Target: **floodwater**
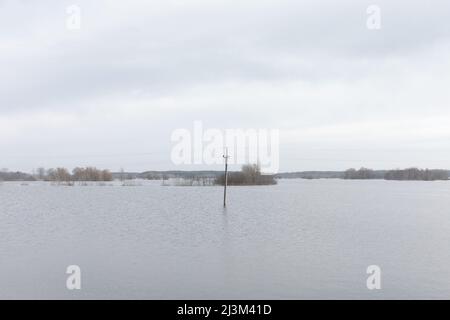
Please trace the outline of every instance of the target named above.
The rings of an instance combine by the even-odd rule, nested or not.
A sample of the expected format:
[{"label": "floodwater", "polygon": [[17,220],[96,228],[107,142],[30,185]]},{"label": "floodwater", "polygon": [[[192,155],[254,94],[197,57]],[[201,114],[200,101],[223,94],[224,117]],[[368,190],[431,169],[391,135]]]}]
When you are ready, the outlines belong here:
[{"label": "floodwater", "polygon": [[[341,180],[281,180],[277,186],[230,187],[228,193],[228,208],[222,208],[222,187],[168,187],[152,181],[139,186],[53,186],[43,183],[1,183],[0,188],[0,299],[317,299],[450,299],[450,182],[345,181]],[[67,290],[66,285],[66,267],[77,264],[81,269],[81,290]],[[367,290],[367,268],[370,264],[381,267],[381,290]]]}]

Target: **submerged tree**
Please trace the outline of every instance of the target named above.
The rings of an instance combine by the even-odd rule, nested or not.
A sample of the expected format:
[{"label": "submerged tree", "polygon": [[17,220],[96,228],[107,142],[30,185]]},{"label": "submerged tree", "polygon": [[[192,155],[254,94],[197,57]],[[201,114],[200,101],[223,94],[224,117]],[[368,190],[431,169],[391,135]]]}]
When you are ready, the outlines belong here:
[{"label": "submerged tree", "polygon": [[113,177],[110,171],[106,170],[100,170],[94,167],[92,167],[80,168],[78,167],[73,170],[73,177],[75,181],[112,181]]},{"label": "submerged tree", "polygon": [[64,182],[66,183],[70,182],[72,177],[71,176],[69,172],[66,168],[58,167],[60,168],[53,169],[49,169],[47,175],[50,181],[52,181],[60,183]]},{"label": "submerged tree", "polygon": [[[278,183],[275,179],[274,175],[265,175],[261,173],[260,166],[256,164],[247,164],[243,165],[240,172],[228,172],[228,185],[272,185]],[[225,178],[223,174],[216,178],[215,184],[224,185],[225,183]]]}]

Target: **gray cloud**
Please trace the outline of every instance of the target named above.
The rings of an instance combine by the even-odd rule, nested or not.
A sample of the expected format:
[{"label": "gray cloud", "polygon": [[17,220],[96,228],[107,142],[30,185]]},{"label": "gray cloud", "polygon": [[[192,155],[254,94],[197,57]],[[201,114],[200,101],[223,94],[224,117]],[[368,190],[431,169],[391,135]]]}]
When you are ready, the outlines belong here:
[{"label": "gray cloud", "polygon": [[[0,145],[4,151],[4,166],[26,168],[43,164],[48,149],[56,155],[47,161],[69,166],[76,163],[86,151],[97,150],[92,161],[113,168],[130,163],[137,171],[166,163],[169,167],[170,131],[180,127],[191,127],[194,120],[202,120],[211,127],[271,127],[284,131],[283,145],[290,158],[282,161],[284,170],[311,168],[317,161],[295,161],[302,156],[290,153],[295,148],[300,153],[316,151],[303,138],[307,137],[321,150],[338,149],[330,153],[317,152],[323,159],[323,168],[344,168],[355,163],[350,160],[359,156],[345,156],[339,149],[363,150],[369,141],[352,137],[366,134],[361,125],[367,123],[376,140],[370,157],[361,152],[361,165],[373,159],[377,144],[391,148],[410,140],[395,131],[389,122],[399,120],[419,126],[424,139],[447,141],[449,132],[429,133],[420,119],[436,117],[449,118],[448,103],[450,97],[444,85],[450,80],[450,26],[447,15],[450,4],[440,1],[377,1],[382,13],[382,30],[371,31],[366,28],[366,9],[373,2],[347,1],[134,1],[78,1],[82,14],[82,29],[73,33],[65,28],[66,7],[71,1],[30,1],[0,1],[0,111],[1,134]],[[157,153],[144,159],[126,156],[122,161],[100,156],[114,153],[118,147],[124,154]],[[394,157],[406,165],[410,163],[410,151]],[[34,129],[42,133],[39,138],[29,138]],[[391,129],[391,139],[382,134]],[[71,148],[59,147],[66,141]],[[423,146],[416,145],[418,154]],[[442,163],[450,159],[449,153]]]}]

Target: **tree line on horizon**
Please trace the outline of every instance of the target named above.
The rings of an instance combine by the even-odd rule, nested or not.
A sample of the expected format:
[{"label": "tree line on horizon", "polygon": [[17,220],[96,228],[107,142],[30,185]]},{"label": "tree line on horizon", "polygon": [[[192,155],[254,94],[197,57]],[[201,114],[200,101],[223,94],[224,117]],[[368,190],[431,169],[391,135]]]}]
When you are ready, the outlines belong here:
[{"label": "tree line on horizon", "polygon": [[[94,167],[78,167],[70,171],[63,167],[49,169],[39,168],[33,171],[33,174],[29,174],[20,172],[10,172],[6,169],[0,170],[0,180],[7,181],[45,181],[54,182],[60,184],[67,184],[71,185],[75,182],[97,182],[110,181],[117,179],[121,181],[133,179],[162,180],[164,184],[169,184],[168,179],[178,179],[176,185],[224,185],[224,173],[210,171],[188,172],[177,171],[171,172],[148,172],[140,174],[127,173],[122,169],[116,173],[112,173],[108,170],[100,170]],[[263,175],[259,165],[255,164],[242,165],[241,171],[237,172],[233,171],[228,173],[228,185],[272,185],[278,183],[274,175]]]},{"label": "tree line on horizon", "polygon": [[[192,185],[224,185],[224,174],[219,171],[151,171],[140,173],[125,172],[122,168],[120,172],[112,173],[108,170],[100,170],[94,167],[76,168],[70,172],[66,168],[60,167],[52,169],[39,168],[31,174],[18,171],[10,171],[6,168],[0,169],[0,181],[46,181],[57,182],[106,181],[111,181],[115,179],[122,181],[136,179],[159,180],[165,181],[171,179],[182,179],[192,181]],[[278,179],[292,179],[296,178],[305,179],[340,179],[353,180],[360,179],[364,180],[373,179],[398,180],[414,180],[425,181],[448,180],[450,171],[435,169],[421,169],[415,168],[388,170],[374,170],[366,168],[354,169],[354,168],[343,171],[310,171],[300,172],[280,173],[273,175],[265,175],[261,174],[259,166],[249,164],[243,166],[240,172],[228,172],[228,181],[229,185],[265,185],[276,184]]]},{"label": "tree line on horizon", "polygon": [[4,168],[0,173],[0,178],[5,181],[47,181],[60,183],[81,182],[86,182],[95,181],[99,182],[104,181],[113,181],[113,174],[108,170],[101,170],[94,167],[78,167],[69,172],[69,170],[62,167],[57,168],[53,168],[47,169],[43,168],[39,168],[32,175],[19,172],[9,172]]},{"label": "tree line on horizon", "polygon": [[358,170],[354,169],[354,168],[346,170],[344,173],[343,179],[352,180],[362,179],[360,180],[374,179],[397,180],[400,181],[426,181],[449,180],[449,173],[447,170],[435,169],[423,169],[415,168],[399,169],[384,171],[377,171],[363,167]]}]

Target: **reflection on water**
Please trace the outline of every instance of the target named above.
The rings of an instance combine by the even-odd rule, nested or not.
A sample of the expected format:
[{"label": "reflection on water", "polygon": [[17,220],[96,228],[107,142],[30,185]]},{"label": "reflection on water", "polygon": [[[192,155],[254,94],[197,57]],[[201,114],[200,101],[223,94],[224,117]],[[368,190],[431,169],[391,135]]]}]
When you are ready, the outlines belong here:
[{"label": "reflection on water", "polygon": [[[277,186],[229,187],[227,209],[222,208],[222,187],[161,187],[158,182],[136,187],[107,186],[103,187],[57,187],[44,184],[21,185],[6,183],[0,186],[0,298],[87,298],[149,298],[183,299],[220,298],[273,299],[332,298],[450,298],[450,183],[318,180],[281,181]],[[82,268],[82,291],[68,291],[65,287],[66,267],[74,263]],[[382,267],[382,291],[369,291],[366,287],[366,267],[374,264]]]}]

